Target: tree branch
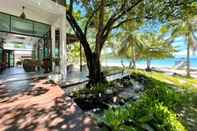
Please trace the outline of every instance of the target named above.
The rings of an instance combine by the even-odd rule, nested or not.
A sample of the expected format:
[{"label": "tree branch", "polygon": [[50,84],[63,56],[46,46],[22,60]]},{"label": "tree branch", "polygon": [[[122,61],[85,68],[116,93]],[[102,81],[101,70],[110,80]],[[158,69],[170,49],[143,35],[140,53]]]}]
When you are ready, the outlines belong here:
[{"label": "tree branch", "polygon": [[135,3],[131,5],[133,6],[128,7],[125,11],[124,8],[120,13],[120,14],[115,17],[115,21],[122,17],[123,16],[128,12],[135,7],[144,0],[139,0]]},{"label": "tree branch", "polygon": [[111,28],[111,25],[112,27],[114,23],[128,12],[138,5],[138,4],[142,2],[144,0],[138,0],[137,2],[133,4],[125,10],[123,9],[120,11],[119,12],[117,15],[112,15],[105,26],[103,32],[102,31],[103,35],[107,29],[108,30],[107,28]]},{"label": "tree branch", "polygon": [[102,43],[103,43],[102,34],[101,35],[104,25],[104,17],[105,13],[104,15],[105,11],[105,0],[101,0],[101,6],[99,10],[99,15],[98,13],[99,17],[98,26],[98,31],[96,35],[96,41],[95,52],[98,54],[96,55],[100,55]]},{"label": "tree branch", "polygon": [[69,10],[71,13],[72,15],[73,9],[73,0],[70,0]]},{"label": "tree branch", "polygon": [[87,33],[88,27],[92,19],[100,7],[99,5],[93,12],[92,10],[92,13],[88,19],[84,29],[84,34],[87,35]]},{"label": "tree branch", "polygon": [[111,28],[114,29],[120,27],[121,25],[129,21],[132,21],[134,19],[127,19],[123,20]]},{"label": "tree branch", "polygon": [[91,56],[92,52],[88,42],[83,32],[75,19],[72,15],[70,11],[67,11],[66,16],[67,19],[76,35],[79,39],[81,44],[82,44],[82,45],[84,49],[87,60],[87,61],[91,61]]}]

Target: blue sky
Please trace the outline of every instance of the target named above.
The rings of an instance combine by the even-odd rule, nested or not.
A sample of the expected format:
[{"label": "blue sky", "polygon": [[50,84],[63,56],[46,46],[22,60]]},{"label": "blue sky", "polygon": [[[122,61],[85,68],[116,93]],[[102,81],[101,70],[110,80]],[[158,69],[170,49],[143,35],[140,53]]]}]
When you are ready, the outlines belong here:
[{"label": "blue sky", "polygon": [[[178,37],[177,39],[176,37],[175,43],[174,41],[173,46],[177,46],[179,51],[180,52],[175,53],[175,57],[185,57],[187,53],[187,49],[186,51],[187,47],[187,44],[184,38],[182,37]],[[192,59],[193,58],[197,58],[197,55],[195,55],[192,53],[191,54]],[[197,52],[195,53],[197,54]]]}]

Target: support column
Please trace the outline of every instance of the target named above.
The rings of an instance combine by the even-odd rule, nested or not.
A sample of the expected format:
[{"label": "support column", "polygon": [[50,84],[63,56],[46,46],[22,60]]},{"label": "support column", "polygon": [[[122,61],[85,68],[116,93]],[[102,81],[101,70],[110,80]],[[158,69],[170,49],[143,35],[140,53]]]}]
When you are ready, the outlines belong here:
[{"label": "support column", "polygon": [[55,57],[55,27],[53,26],[51,26],[51,36],[52,50],[52,72],[55,73],[55,62],[53,60]]},{"label": "support column", "polygon": [[62,79],[64,80],[66,79],[67,71],[67,64],[66,66],[67,62],[66,63],[67,59],[66,42],[66,17],[65,19],[66,15],[66,14],[61,17],[61,21],[60,36],[60,70],[62,75]]}]

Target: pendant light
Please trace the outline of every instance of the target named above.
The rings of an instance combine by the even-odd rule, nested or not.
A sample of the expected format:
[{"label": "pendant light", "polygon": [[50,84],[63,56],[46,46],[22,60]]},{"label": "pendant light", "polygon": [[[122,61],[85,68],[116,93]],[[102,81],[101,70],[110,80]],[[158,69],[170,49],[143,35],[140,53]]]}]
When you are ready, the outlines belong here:
[{"label": "pendant light", "polygon": [[24,10],[25,10],[25,6],[22,7],[23,11],[20,16],[20,18],[25,19],[26,19],[26,16]]}]

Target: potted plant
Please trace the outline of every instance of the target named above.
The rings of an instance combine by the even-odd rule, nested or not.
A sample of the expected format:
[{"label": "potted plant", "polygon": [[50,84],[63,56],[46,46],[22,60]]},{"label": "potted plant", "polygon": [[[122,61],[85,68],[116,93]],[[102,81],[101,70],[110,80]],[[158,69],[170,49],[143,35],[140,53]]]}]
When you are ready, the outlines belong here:
[{"label": "potted plant", "polygon": [[26,72],[34,72],[35,70],[36,65],[36,61],[31,59],[24,59],[23,62],[23,67]]}]

